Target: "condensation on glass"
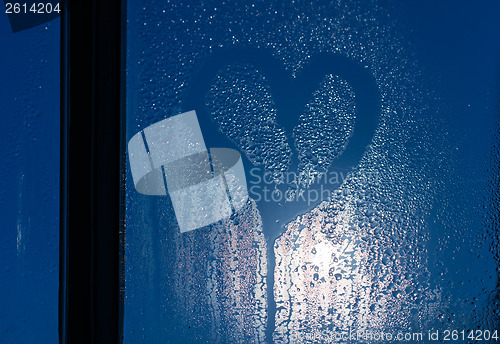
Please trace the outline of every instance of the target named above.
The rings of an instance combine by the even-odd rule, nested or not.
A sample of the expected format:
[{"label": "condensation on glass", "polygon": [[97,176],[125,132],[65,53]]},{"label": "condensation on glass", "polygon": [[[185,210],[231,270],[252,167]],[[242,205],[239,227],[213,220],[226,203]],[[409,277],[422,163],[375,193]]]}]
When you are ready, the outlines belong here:
[{"label": "condensation on glass", "polygon": [[[378,335],[415,333],[427,336],[429,330],[464,330],[474,328],[493,331],[499,319],[498,278],[498,208],[493,196],[498,187],[494,129],[499,127],[494,115],[495,99],[483,96],[497,92],[491,72],[499,62],[492,59],[471,67],[467,50],[449,40],[446,47],[457,48],[455,57],[445,53],[437,39],[453,21],[430,27],[412,21],[414,33],[399,20],[410,17],[411,7],[381,6],[378,1],[344,2],[257,2],[237,5],[233,2],[211,1],[200,3],[129,0],[128,5],[127,44],[127,141],[150,125],[192,109],[198,113],[204,139],[227,143],[242,155],[250,201],[228,218],[183,234],[176,219],[172,197],[144,195],[136,191],[130,170],[127,166],[125,330],[125,343],[190,342],[229,343],[316,343],[352,331]],[[372,112],[377,123],[360,160],[353,166],[336,165],[363,124],[365,111]],[[316,61],[326,53],[348,61],[334,74]],[[362,84],[364,74],[374,81],[378,107],[373,107],[361,96],[370,86]],[[323,75],[307,95],[299,83],[303,71]],[[475,81],[474,87],[462,81],[448,66],[450,59]],[[473,31],[481,35],[483,47],[493,47],[496,35],[478,27]],[[285,70],[288,79],[275,83],[274,65]],[[495,23],[488,11],[476,10],[470,15]],[[277,96],[294,84],[294,100]],[[207,65],[218,66],[216,73],[199,76]],[[463,18],[468,12],[458,6],[453,17]],[[189,96],[197,91],[204,93],[194,102]],[[432,38],[428,45],[411,44]],[[242,50],[257,54],[244,57]]]},{"label": "condensation on glass", "polygon": [[58,19],[18,32],[12,33],[6,14],[1,14],[0,19],[0,105],[0,152],[2,165],[0,169],[0,330],[0,342],[5,343],[58,343],[59,234],[59,170],[60,116],[59,105],[60,83],[59,75],[60,37],[60,23]]}]

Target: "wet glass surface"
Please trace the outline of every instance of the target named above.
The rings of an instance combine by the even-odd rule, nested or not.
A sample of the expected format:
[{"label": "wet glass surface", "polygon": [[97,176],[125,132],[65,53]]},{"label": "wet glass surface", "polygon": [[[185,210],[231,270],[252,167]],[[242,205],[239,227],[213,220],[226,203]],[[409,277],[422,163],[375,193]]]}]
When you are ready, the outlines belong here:
[{"label": "wet glass surface", "polygon": [[127,169],[125,343],[301,343],[340,342],[339,335],[350,331],[383,335],[422,334],[422,342],[432,342],[428,332],[437,330],[442,341],[446,331],[499,330],[498,253],[498,81],[500,29],[495,16],[500,7],[494,2],[472,8],[449,1],[438,6],[426,1],[417,5],[370,1],[346,2],[298,1],[241,3],[214,1],[200,2],[128,1],[127,49],[127,140],[153,123],[195,109],[207,147],[236,148],[242,155],[250,201],[226,220],[181,235],[169,197],[138,194]]},{"label": "wet glass surface", "polygon": [[59,19],[21,31],[13,33],[3,9],[0,18],[0,162],[0,337],[0,343],[58,343],[59,235],[59,164],[60,120],[59,104],[60,82],[59,78],[60,32],[60,23]]}]

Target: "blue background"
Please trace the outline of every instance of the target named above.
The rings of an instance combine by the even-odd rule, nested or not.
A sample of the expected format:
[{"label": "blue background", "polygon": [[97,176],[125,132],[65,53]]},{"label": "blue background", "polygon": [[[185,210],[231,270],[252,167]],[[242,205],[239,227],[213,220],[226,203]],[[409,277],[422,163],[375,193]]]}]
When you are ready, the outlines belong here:
[{"label": "blue background", "polygon": [[0,202],[0,343],[58,343],[58,298],[59,226],[58,222],[59,204],[59,141],[60,137],[59,84],[60,19],[17,33],[12,33],[7,16],[2,8],[0,19]]}]

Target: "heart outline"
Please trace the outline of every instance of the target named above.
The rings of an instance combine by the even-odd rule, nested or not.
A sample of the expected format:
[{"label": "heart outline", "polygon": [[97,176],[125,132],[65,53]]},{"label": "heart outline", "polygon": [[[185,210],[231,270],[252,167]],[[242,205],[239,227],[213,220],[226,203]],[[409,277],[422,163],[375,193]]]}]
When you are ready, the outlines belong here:
[{"label": "heart outline", "polygon": [[[310,59],[296,78],[292,79],[284,64],[279,62],[269,51],[256,48],[231,47],[210,53],[194,72],[188,84],[182,102],[184,111],[195,109],[199,113],[198,117],[201,129],[208,144],[213,147],[228,147],[237,145],[220,132],[206,111],[205,97],[217,74],[224,68],[235,63],[246,63],[251,65],[261,73],[267,80],[277,113],[276,122],[284,127],[286,134],[293,134],[293,130],[282,125],[287,121],[280,123],[279,119],[287,114],[286,108],[291,113],[296,112],[297,122],[307,102],[302,104],[297,104],[302,99],[309,99],[325,76],[332,74],[342,78],[349,83],[354,92],[357,111],[353,131],[342,153],[334,159],[328,168],[329,171],[333,166],[348,169],[358,166],[368,146],[374,137],[381,108],[381,99],[376,82],[368,68],[362,69],[355,63],[344,56],[328,53],[321,53]],[[274,288],[274,273],[269,273],[266,278],[267,288],[268,315],[266,331],[266,341],[272,342],[276,312],[276,305],[273,292]],[[280,232],[276,233],[264,231],[268,241],[267,256],[268,271],[274,271],[275,261],[273,244]],[[263,217],[264,229],[274,223],[268,223]],[[330,67],[318,68],[317,64]],[[293,87],[296,83],[302,87]]]},{"label": "heart outline", "polygon": [[[287,138],[291,135],[301,113],[307,103],[302,99],[309,99],[325,76],[333,74],[346,80],[354,91],[357,112],[352,134],[342,153],[334,159],[329,169],[334,166],[349,169],[353,168],[358,165],[374,136],[380,112],[380,94],[375,79],[368,68],[361,68],[358,64],[344,56],[332,53],[320,53],[310,58],[294,79],[282,62],[278,60],[266,49],[243,47],[233,47],[220,49],[207,55],[192,74],[182,100],[183,111],[195,109],[199,115],[200,126],[209,146],[220,147],[237,146],[220,132],[216,125],[210,118],[205,105],[205,97],[217,74],[224,68],[235,63],[243,63],[250,64],[265,77],[270,89],[277,113],[276,123],[284,128]],[[294,116],[297,121],[291,125],[285,125],[290,121],[280,121],[280,118]]]}]

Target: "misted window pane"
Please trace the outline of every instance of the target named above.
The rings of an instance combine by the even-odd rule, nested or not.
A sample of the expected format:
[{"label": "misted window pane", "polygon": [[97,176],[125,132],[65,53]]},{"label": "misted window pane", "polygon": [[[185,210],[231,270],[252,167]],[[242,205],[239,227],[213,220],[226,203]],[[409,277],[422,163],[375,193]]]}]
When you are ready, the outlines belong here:
[{"label": "misted window pane", "polygon": [[496,2],[471,8],[451,1],[437,9],[434,2],[380,4],[376,1],[201,2],[127,1],[127,133],[125,343],[303,343],[340,342],[354,332],[354,342],[365,340],[422,342],[444,339],[446,329],[468,340],[472,328],[495,337],[500,315],[498,287],[498,106],[499,26],[494,13],[500,9]]},{"label": "misted window pane", "polygon": [[4,10],[0,16],[0,107],[0,152],[2,165],[0,169],[0,320],[0,342],[5,343],[58,343],[59,221],[59,146],[60,138],[59,85],[60,19],[13,33]]}]

